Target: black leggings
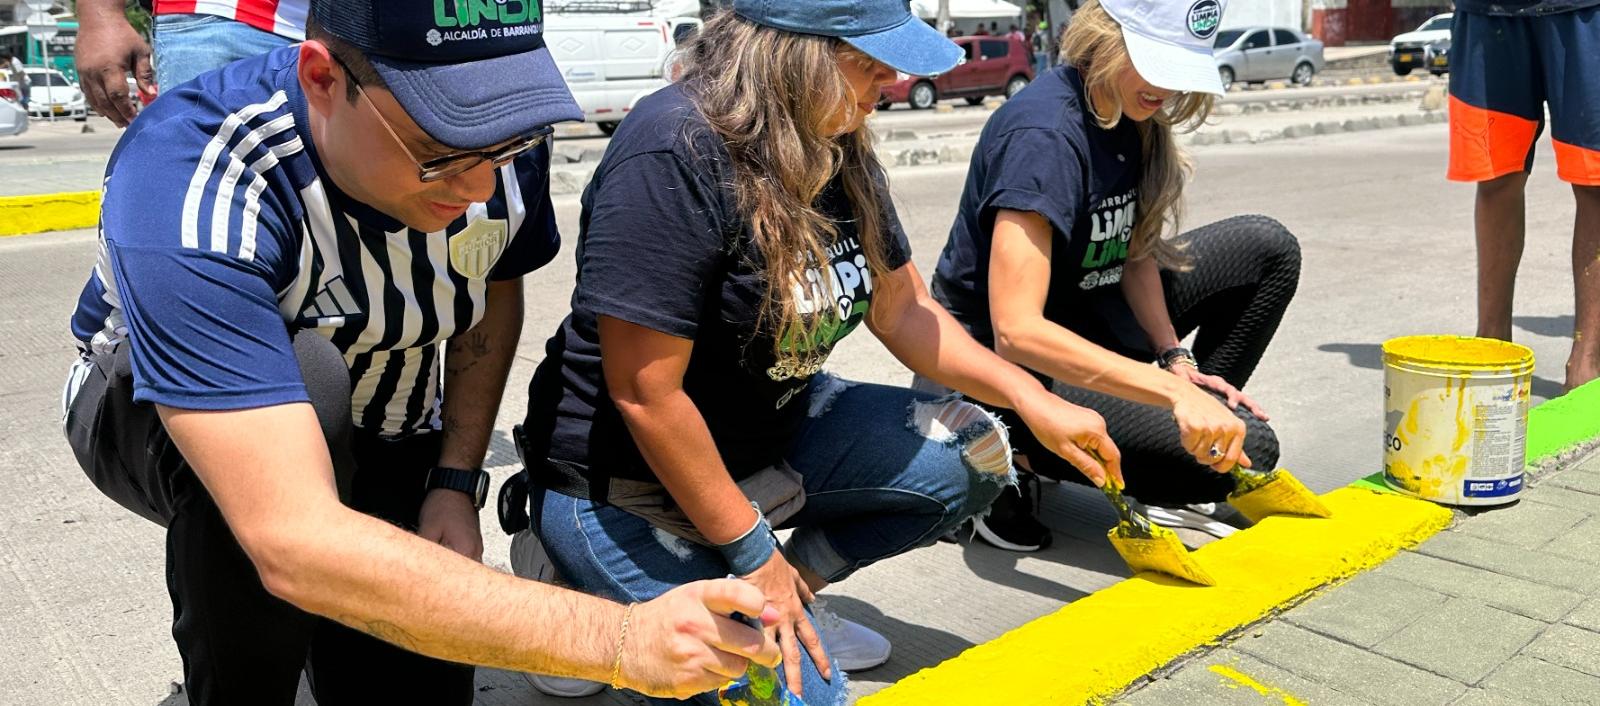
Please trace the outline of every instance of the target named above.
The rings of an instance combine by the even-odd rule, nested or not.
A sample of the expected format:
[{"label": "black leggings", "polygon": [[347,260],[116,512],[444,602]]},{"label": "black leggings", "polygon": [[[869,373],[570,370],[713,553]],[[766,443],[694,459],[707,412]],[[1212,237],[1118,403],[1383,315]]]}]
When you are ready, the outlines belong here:
[{"label": "black leggings", "polygon": [[[1242,390],[1270,342],[1298,285],[1301,257],[1297,239],[1275,219],[1251,215],[1226,219],[1182,234],[1194,267],[1189,272],[1161,272],[1168,310],[1180,339],[1195,331],[1193,350],[1202,372],[1219,376]],[[1198,463],[1183,447],[1175,419],[1166,408],[1137,403],[1055,382],[1052,390],[1069,402],[1098,411],[1105,419],[1109,434],[1122,453],[1122,466],[1129,494],[1148,504],[1173,505],[1222,501],[1234,486],[1231,478]],[[1087,483],[1086,479],[1064,460],[1044,448],[1013,413],[1002,414],[1012,428],[1011,437],[1017,452],[1026,455],[1030,469],[1047,477]],[[1248,425],[1244,449],[1256,469],[1276,468],[1280,450],[1273,429],[1241,407],[1235,412]],[[1111,350],[1139,360],[1151,360],[1148,352],[1127,350],[1112,344]]]}]

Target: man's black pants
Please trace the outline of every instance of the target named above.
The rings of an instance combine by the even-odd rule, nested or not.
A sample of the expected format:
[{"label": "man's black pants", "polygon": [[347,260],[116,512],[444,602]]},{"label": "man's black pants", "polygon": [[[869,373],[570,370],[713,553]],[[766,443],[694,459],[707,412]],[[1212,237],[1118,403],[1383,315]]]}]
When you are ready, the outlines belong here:
[{"label": "man's black pants", "polygon": [[[167,584],[173,604],[173,635],[182,656],[189,701],[197,706],[292,705],[303,668],[320,705],[380,703],[471,704],[473,693],[473,668],[417,655],[301,610],[269,594],[205,488],[168,437],[153,405],[135,403],[127,342],[110,355],[93,355],[67,410],[66,433],[78,461],[93,483],[113,501],[167,528]],[[439,434],[425,434],[390,442],[351,426],[349,370],[337,349],[323,337],[306,330],[293,338],[302,373],[332,455],[341,496],[349,506],[414,532],[423,496],[425,475],[439,457]]]}]

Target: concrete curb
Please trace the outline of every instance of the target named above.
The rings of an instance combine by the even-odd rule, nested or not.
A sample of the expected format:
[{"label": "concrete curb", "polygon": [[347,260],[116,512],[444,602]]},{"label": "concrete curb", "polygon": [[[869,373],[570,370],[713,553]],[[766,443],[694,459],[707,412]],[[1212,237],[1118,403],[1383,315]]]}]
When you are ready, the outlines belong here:
[{"label": "concrete curb", "polygon": [[37,195],[0,197],[0,236],[10,236],[60,230],[69,230],[93,227],[98,223],[100,208],[100,191],[85,191]]},{"label": "concrete curb", "polygon": [[[1104,702],[1193,651],[1217,644],[1219,640],[1295,605],[1324,588],[1379,565],[1402,550],[1416,546],[1453,523],[1455,510],[1399,494],[1383,485],[1380,473],[1323,496],[1335,517],[1325,520],[1273,516],[1249,529],[1199,548],[1194,554],[1219,580],[1218,587],[1202,588],[1144,573],[1077,601],[939,665],[921,671],[859,702],[863,706],[895,706],[931,703],[1079,704]],[[1600,437],[1600,380],[1530,409],[1527,466],[1533,471],[1571,460]]]},{"label": "concrete curb", "polygon": [[1402,496],[1345,487],[1322,497],[1335,514],[1330,520],[1272,516],[1251,529],[1204,546],[1193,554],[1218,580],[1218,587],[1202,588],[1153,574],[1141,574],[1069,605],[859,701],[860,706],[894,706],[937,703],[999,703],[1027,705],[1096,703],[1117,695],[1134,682],[1179,657],[1285,608],[1324,586],[1377,565],[1448,527],[1453,518],[1449,509]]}]

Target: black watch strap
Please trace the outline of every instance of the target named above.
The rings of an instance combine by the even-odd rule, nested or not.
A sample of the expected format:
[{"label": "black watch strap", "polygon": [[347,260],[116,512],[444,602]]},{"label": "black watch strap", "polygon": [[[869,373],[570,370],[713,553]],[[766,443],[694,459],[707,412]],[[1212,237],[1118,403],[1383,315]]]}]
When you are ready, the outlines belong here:
[{"label": "black watch strap", "polygon": [[1170,370],[1175,364],[1186,364],[1198,368],[1197,362],[1193,354],[1189,349],[1181,347],[1174,347],[1162,352],[1159,356],[1159,364],[1161,368]]},{"label": "black watch strap", "polygon": [[470,470],[439,466],[430,470],[426,477],[425,486],[426,490],[445,489],[463,492],[471,498],[476,508],[481,509],[486,503],[490,479],[490,475],[482,470]]}]

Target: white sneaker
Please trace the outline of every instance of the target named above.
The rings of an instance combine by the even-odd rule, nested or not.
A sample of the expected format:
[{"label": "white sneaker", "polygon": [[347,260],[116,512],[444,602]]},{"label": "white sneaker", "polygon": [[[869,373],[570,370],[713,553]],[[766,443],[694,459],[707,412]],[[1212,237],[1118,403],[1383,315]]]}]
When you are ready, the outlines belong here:
[{"label": "white sneaker", "polygon": [[811,604],[822,641],[835,667],[847,673],[865,671],[882,665],[890,658],[891,643],[880,634],[858,623],[844,619],[827,609],[823,601],[819,600]]},{"label": "white sneaker", "polygon": [[1238,531],[1236,527],[1217,520],[1212,517],[1217,510],[1216,503],[1206,503],[1174,508],[1146,505],[1146,514],[1152,523],[1164,527],[1193,529],[1207,533],[1219,538],[1225,538]]},{"label": "white sneaker", "polygon": [[[519,577],[556,585],[560,582],[554,566],[537,535],[530,530],[523,530],[513,535],[510,551],[510,561],[513,573]],[[575,698],[595,695],[605,690],[605,684],[585,680],[524,673],[523,677],[538,691],[549,696]]]}]

